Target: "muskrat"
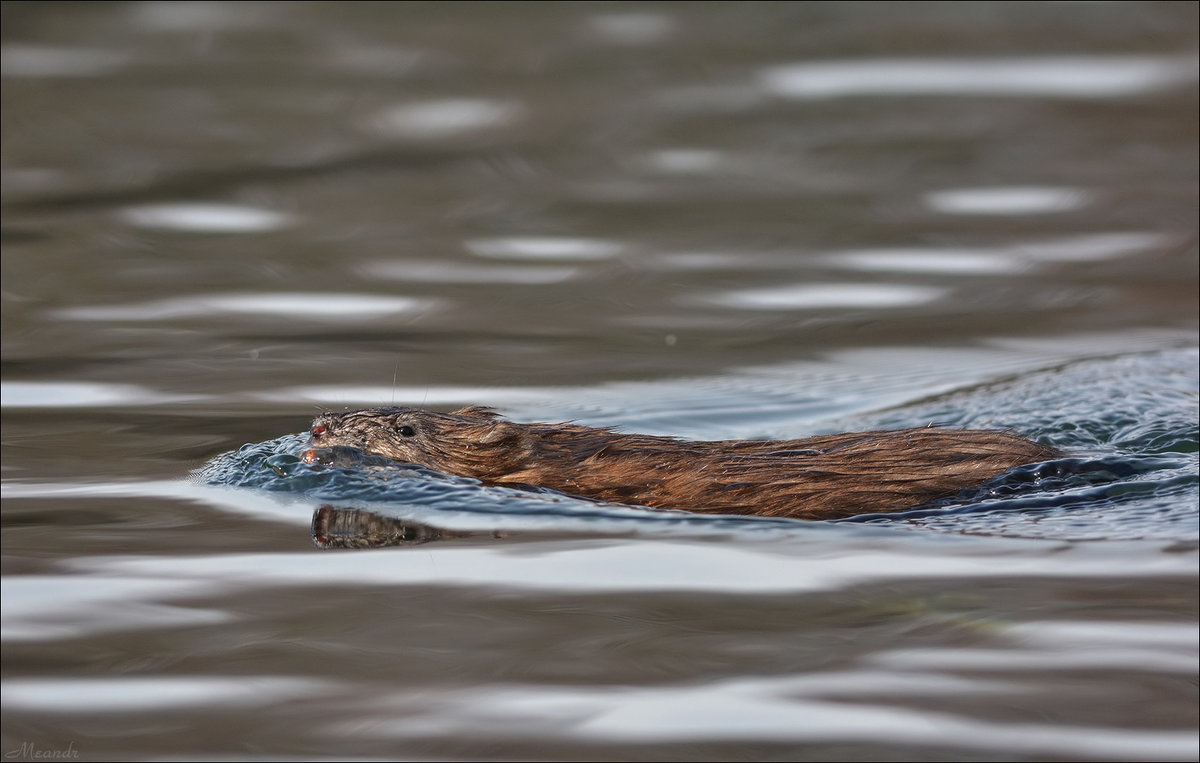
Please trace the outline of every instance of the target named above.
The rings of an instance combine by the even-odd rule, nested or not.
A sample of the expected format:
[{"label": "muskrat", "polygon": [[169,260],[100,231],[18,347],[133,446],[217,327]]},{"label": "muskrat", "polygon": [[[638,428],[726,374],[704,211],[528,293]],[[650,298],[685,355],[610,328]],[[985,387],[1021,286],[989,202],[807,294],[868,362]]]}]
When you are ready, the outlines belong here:
[{"label": "muskrat", "polygon": [[697,512],[822,519],[911,508],[957,494],[1017,466],[1056,457],[1056,450],[1005,431],[924,428],[825,435],[796,440],[743,440],[699,441],[619,432],[569,423],[515,423],[487,408],[470,406],[445,414],[398,406],[319,415],[313,422],[303,458],[311,463],[315,449],[345,446],[447,474],[472,478],[494,485],[535,486],[604,501]]}]

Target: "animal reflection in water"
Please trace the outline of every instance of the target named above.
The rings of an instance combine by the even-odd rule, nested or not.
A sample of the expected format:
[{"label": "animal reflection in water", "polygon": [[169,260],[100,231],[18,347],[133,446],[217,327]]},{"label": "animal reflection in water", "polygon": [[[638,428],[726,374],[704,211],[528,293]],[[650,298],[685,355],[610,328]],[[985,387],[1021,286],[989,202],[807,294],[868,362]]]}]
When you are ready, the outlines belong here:
[{"label": "animal reflection in water", "polygon": [[394,518],[362,509],[341,508],[325,505],[314,511],[311,528],[313,542],[320,548],[375,548],[418,545],[457,538],[479,537],[502,538],[505,534],[448,530],[431,525]]}]

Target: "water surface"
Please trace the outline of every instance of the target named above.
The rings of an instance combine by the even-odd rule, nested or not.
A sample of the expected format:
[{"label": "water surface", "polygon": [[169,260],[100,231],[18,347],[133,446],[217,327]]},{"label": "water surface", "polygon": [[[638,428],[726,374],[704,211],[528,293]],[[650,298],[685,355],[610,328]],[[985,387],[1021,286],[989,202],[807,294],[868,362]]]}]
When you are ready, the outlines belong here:
[{"label": "water surface", "polygon": [[[1196,4],[147,4],[4,4],[0,76],[3,80],[2,749],[15,760],[76,753],[79,759],[212,758],[1023,760],[1195,760],[1197,739],[1197,49]],[[837,522],[698,516],[503,489],[375,462],[314,469],[295,458],[309,420],[320,410],[389,404],[449,408],[484,403],[517,420],[562,420],[693,438],[792,437],[853,429],[934,425],[1007,428],[1062,448],[1062,459],[1021,469],[935,507]]]}]

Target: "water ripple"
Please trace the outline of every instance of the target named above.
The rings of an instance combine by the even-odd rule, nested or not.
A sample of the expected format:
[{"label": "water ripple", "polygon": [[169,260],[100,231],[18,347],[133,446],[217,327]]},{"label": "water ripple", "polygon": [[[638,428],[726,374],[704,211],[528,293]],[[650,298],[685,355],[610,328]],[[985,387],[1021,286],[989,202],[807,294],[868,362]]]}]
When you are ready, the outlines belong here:
[{"label": "water ripple", "polygon": [[1047,214],[1082,208],[1089,199],[1088,194],[1078,189],[1033,186],[1029,187],[997,187],[949,189],[925,194],[925,202],[936,211],[949,214],[1002,215]]},{"label": "water ripple", "polygon": [[74,307],[53,311],[54,317],[84,321],[155,321],[167,319],[205,317],[222,314],[238,314],[314,320],[358,320],[364,318],[426,312],[437,304],[433,299],[423,298],[358,294],[309,293],[236,293],[181,297],[134,304]]},{"label": "water ripple", "polygon": [[288,215],[269,210],[227,204],[205,203],[171,204],[151,204],[126,208],[120,214],[121,219],[135,227],[217,234],[265,232],[279,230],[289,225],[291,221]]},{"label": "water ripple", "polygon": [[738,290],[710,295],[702,301],[725,307],[756,310],[812,310],[830,308],[878,308],[911,307],[935,301],[946,293],[945,289],[930,286],[871,283],[821,283],[817,284],[802,284],[756,289]]},{"label": "water ripple", "polygon": [[1147,56],[1085,57],[1065,57],[990,59],[888,59],[833,61],[791,64],[770,68],[761,73],[759,81],[769,94],[796,99],[821,99],[857,96],[898,96],[927,95],[1077,98],[1112,98],[1127,97],[1185,84],[1197,80],[1196,60]]}]

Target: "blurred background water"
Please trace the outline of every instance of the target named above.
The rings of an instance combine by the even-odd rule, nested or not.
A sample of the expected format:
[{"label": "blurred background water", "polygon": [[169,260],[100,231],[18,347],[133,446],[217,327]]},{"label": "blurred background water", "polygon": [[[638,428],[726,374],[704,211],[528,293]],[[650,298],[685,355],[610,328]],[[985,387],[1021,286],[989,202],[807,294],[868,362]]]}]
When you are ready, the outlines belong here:
[{"label": "blurred background water", "polygon": [[[2,6],[3,312],[3,752],[13,760],[74,751],[80,757],[991,760],[1006,759],[1197,759],[1197,3],[451,3],[6,3]],[[786,437],[877,426],[1008,427],[1066,450],[1054,468],[1022,470],[938,509],[828,523],[690,516],[491,488],[410,469],[312,468],[295,460],[299,435],[317,410],[390,403],[443,408],[482,403],[520,420],[565,420],[695,438]]]}]

